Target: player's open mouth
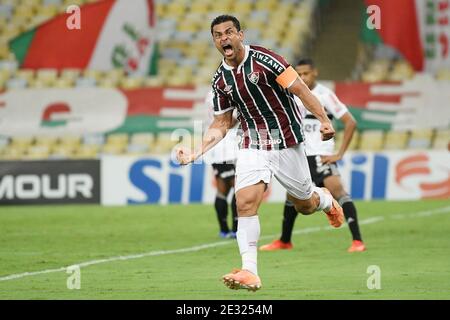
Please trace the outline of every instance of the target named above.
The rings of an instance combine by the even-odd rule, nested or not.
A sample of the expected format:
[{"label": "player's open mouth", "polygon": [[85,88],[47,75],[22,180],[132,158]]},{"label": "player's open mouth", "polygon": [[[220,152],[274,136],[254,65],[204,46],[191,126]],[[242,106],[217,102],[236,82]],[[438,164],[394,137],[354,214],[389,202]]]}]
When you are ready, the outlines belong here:
[{"label": "player's open mouth", "polygon": [[224,54],[226,55],[224,56],[231,56],[233,54],[233,50],[232,46],[228,44],[229,45],[226,45],[222,46]]}]

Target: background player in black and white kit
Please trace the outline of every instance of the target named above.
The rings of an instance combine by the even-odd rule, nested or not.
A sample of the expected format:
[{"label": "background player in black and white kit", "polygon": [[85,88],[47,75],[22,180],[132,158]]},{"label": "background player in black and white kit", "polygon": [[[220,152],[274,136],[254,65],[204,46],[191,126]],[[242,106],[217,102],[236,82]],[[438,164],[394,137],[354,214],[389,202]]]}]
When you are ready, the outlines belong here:
[{"label": "background player in black and white kit", "polygon": [[[338,119],[344,123],[344,135],[342,143],[337,153],[334,153],[335,144],[334,139],[323,141],[320,134],[320,123],[303,105],[300,99],[296,99],[297,104],[303,108],[301,108],[303,119],[303,128],[305,136],[305,148],[312,179],[316,186],[321,187],[326,187],[343,208],[345,217],[353,238],[352,244],[348,250],[350,252],[364,251],[366,249],[361,237],[358,222],[356,209],[351,198],[345,190],[342,184],[336,162],[342,158],[350,143],[356,126],[356,122],[347,108],[337,97],[332,90],[316,82],[318,72],[312,59],[302,59],[297,64],[295,69],[302,79],[308,86],[312,92],[319,100],[324,107],[330,120],[334,119]],[[293,246],[291,240],[292,232],[295,221],[298,214],[288,199],[285,204],[281,238],[259,248],[263,251],[270,251],[282,249],[291,249]]]}]

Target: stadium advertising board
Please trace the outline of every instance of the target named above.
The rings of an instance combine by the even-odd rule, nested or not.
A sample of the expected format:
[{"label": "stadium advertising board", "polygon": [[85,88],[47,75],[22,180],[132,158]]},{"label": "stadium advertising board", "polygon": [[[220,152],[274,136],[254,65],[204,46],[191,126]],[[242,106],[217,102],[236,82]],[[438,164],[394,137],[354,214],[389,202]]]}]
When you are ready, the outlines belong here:
[{"label": "stadium advertising board", "polygon": [[340,170],[344,181],[354,199],[363,199],[368,200],[373,199],[404,200],[437,198],[444,199],[450,198],[450,153],[445,151],[393,151],[384,153],[349,153],[340,164]]},{"label": "stadium advertising board", "polygon": [[52,161],[4,161],[0,162],[0,204],[12,204],[16,205],[21,204],[53,204],[84,203],[100,203],[100,161],[96,160],[83,160],[59,161],[56,160]]},{"label": "stadium advertising board", "polygon": [[170,155],[160,156],[139,157],[131,156],[106,156],[102,158],[102,164],[101,173],[102,179],[102,204],[106,205],[149,204],[180,204],[210,202],[214,199],[214,190],[210,185],[212,178],[210,167],[204,163],[196,164],[182,167],[171,161]]},{"label": "stadium advertising board", "polygon": [[[348,153],[339,164],[342,180],[354,199],[361,200],[381,199],[396,200],[408,200],[434,198],[450,198],[450,154],[445,151],[439,151],[417,152],[405,151],[378,153],[366,152],[362,153],[356,152]],[[109,156],[102,159],[102,204],[109,205],[210,203],[214,201],[215,189],[210,165],[203,163],[181,167],[171,161],[169,156],[132,157],[122,156]],[[284,188],[274,179],[266,194],[265,201],[272,202],[283,202],[286,195]]]},{"label": "stadium advertising board", "polygon": [[[443,199],[450,198],[450,154],[445,151],[429,151],[425,152],[415,151],[394,151],[381,153],[367,152],[350,152],[346,154],[343,160],[339,162],[339,169],[343,183],[354,200],[412,200],[438,198]],[[281,185],[275,181],[272,186],[269,201],[283,201],[285,192]]]}]

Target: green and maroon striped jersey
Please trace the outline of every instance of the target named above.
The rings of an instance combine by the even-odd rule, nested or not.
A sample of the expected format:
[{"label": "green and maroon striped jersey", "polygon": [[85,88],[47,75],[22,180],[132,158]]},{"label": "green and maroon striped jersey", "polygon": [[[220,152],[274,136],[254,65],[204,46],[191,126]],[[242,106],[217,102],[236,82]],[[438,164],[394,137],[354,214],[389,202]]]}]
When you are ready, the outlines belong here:
[{"label": "green and maroon striped jersey", "polygon": [[241,148],[248,148],[270,150],[287,148],[298,144],[303,141],[303,136],[300,111],[294,99],[294,95],[280,85],[277,81],[290,66],[288,62],[282,57],[269,50],[259,46],[245,45],[245,58],[237,68],[231,67],[223,61],[217,70],[212,81],[214,111],[217,116],[237,107],[242,133]]}]

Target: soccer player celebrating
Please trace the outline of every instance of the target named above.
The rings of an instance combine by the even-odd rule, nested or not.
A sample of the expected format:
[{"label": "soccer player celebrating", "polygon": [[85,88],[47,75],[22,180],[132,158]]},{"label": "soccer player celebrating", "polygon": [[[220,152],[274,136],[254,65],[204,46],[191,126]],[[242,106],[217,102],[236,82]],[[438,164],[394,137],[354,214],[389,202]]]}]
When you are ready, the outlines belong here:
[{"label": "soccer player celebrating", "polygon": [[[311,112],[304,108],[302,102],[296,99],[297,103],[301,106],[305,116],[303,128],[305,133],[305,146],[309,166],[313,181],[316,186],[327,188],[342,207],[348,225],[352,235],[353,241],[347,252],[358,252],[366,249],[361,237],[358,222],[356,209],[352,200],[348,194],[344,189],[340,177],[336,162],[342,158],[350,143],[356,126],[356,122],[346,107],[336,96],[331,90],[316,82],[318,72],[312,59],[302,59],[297,63],[296,70],[301,78],[323,105],[330,119],[336,118],[343,122],[344,126],[344,132],[343,141],[337,154],[334,154],[334,139],[322,141],[320,135],[320,123]],[[271,251],[283,249],[291,249],[293,246],[291,240],[292,232],[295,220],[298,214],[290,201],[288,199],[285,204],[281,238],[259,248],[263,251]]]},{"label": "soccer player celebrating", "polygon": [[324,211],[331,225],[338,228],[344,221],[343,210],[327,189],[313,186],[304,148],[299,108],[295,102],[294,95],[298,96],[306,107],[320,122],[320,131],[323,140],[331,139],[336,133],[322,106],[293,68],[283,57],[262,47],[243,44],[244,34],[240,27],[240,22],[233,16],[223,15],[215,18],[211,24],[212,38],[217,49],[224,57],[212,80],[213,100],[215,112],[215,118],[205,134],[200,149],[193,151],[186,148],[178,148],[176,152],[178,161],[183,165],[194,161],[222,139],[232,124],[232,111],[238,109],[238,116],[243,132],[237,157],[235,190],[238,212],[238,222],[237,241],[242,260],[242,269],[236,269],[222,277],[224,284],[232,289],[256,290],[261,288],[261,281],[257,271],[257,245],[260,235],[260,225],[257,213],[265,190],[273,174],[287,190],[289,199],[294,205],[296,211],[306,215],[319,211]]}]

